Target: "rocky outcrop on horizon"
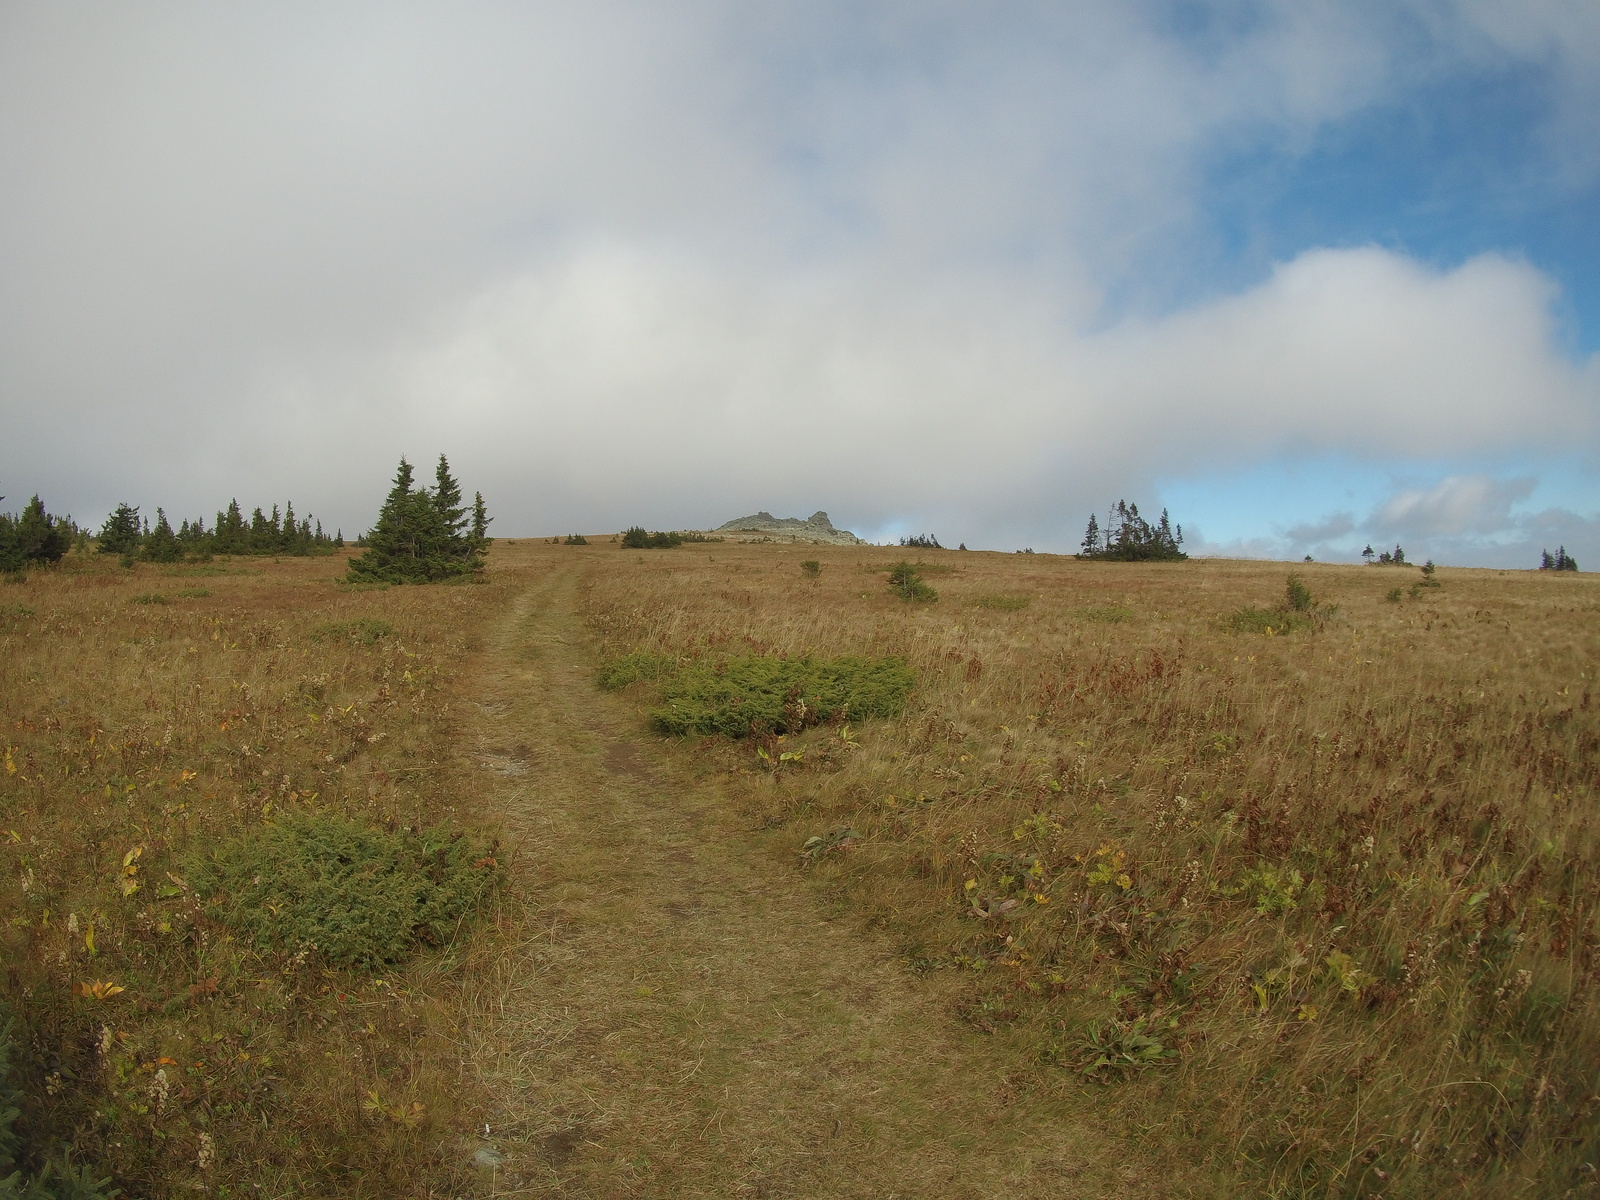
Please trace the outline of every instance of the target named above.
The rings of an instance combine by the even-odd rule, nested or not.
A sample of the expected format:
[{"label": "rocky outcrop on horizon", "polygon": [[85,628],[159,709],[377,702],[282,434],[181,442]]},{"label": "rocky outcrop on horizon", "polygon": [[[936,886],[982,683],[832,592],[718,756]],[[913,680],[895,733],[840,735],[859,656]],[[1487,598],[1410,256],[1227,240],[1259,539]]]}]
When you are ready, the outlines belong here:
[{"label": "rocky outcrop on horizon", "polygon": [[842,545],[863,545],[867,543],[850,531],[836,529],[825,511],[819,511],[806,520],[795,518],[776,518],[770,512],[762,511],[752,515],[731,520],[718,527],[715,532],[723,534],[758,534],[795,540]]}]

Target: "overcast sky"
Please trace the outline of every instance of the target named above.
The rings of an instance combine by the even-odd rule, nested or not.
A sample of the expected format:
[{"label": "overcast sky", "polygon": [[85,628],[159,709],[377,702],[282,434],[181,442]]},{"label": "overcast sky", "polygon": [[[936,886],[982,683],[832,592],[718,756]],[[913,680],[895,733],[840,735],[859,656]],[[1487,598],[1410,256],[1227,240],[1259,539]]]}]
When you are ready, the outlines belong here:
[{"label": "overcast sky", "polygon": [[287,500],[351,535],[371,524],[401,453],[427,468],[445,451],[468,491],[482,490],[501,536],[714,524],[758,509],[803,517],[818,509],[874,540],[920,531],[983,548],[1073,550],[1089,514],[1124,496],[1150,513],[1167,504],[1198,552],[1353,559],[1367,542],[1462,565],[1530,566],[1560,542],[1586,567],[1600,563],[1600,7],[1571,0],[1296,0],[830,3],[96,5],[0,2],[0,490],[14,509],[32,494],[94,526],[120,500],[179,517]]}]

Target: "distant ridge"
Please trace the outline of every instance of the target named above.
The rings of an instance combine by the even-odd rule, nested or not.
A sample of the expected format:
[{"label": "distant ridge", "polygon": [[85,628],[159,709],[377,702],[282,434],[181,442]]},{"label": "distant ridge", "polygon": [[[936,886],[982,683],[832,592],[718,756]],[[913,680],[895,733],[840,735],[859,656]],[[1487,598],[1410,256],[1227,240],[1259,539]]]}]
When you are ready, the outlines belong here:
[{"label": "distant ridge", "polygon": [[818,511],[806,520],[792,517],[776,519],[770,512],[763,511],[726,522],[717,528],[716,533],[757,534],[786,538],[790,540],[842,545],[863,545],[867,543],[850,531],[835,529],[826,511]]}]

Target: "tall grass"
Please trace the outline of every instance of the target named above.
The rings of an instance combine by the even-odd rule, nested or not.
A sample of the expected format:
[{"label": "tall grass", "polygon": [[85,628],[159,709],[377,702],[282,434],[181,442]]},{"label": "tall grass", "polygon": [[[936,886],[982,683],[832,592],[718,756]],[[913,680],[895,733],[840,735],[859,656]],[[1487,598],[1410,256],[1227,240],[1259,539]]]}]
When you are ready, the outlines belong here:
[{"label": "tall grass", "polygon": [[[806,754],[784,770],[753,770],[748,746],[708,741],[701,750],[752,814],[779,828],[791,852],[832,828],[856,834],[836,853],[806,858],[818,884],[900,939],[907,964],[960,976],[962,1018],[1034,1057],[1033,1087],[1098,1090],[1098,1109],[1186,1154],[1204,1154],[1269,1195],[1556,1195],[1592,1181],[1600,1130],[1596,801],[1600,732],[1591,674],[1600,657],[1600,587],[1586,578],[1440,570],[1441,587],[1392,605],[1370,571],[1304,566],[1299,581],[1322,605],[1316,621],[1234,622],[1229,614],[1269,609],[1285,592],[1281,568],[1255,564],[1088,565],[1040,556],[967,555],[942,587],[955,604],[913,609],[832,569],[804,591],[753,570],[761,549],[668,571],[598,567],[586,594],[590,624],[608,654],[642,649],[680,659],[728,653],[901,656],[919,679],[906,715],[862,732],[857,752]],[[973,606],[994,595],[1035,597],[1026,611]],[[860,553],[833,549],[830,561],[851,566]]]},{"label": "tall grass", "polygon": [[[12,1080],[23,1096],[16,1126],[27,1171],[61,1142],[128,1193],[424,1195],[459,1186],[468,1172],[448,1147],[482,1118],[454,1051],[453,970],[483,939],[459,920],[472,897],[436,891],[484,877],[483,850],[469,854],[420,830],[475,821],[451,772],[453,673],[474,648],[475,629],[505,596],[499,585],[352,592],[334,583],[326,562],[297,560],[242,573],[219,570],[180,603],[142,605],[158,567],[123,570],[93,558],[70,556],[59,570],[37,572],[11,593],[0,624],[0,996],[14,1015]],[[408,876],[393,862],[362,882],[398,914],[379,949],[329,939],[372,933],[366,928],[279,938],[224,909],[290,883],[270,856],[275,829],[338,832],[337,854],[358,854],[363,841],[422,857]],[[256,898],[290,922],[310,882]],[[216,849],[219,870],[254,861],[258,869],[231,882],[202,879]],[[451,947],[394,962],[416,936]],[[284,861],[296,870],[331,859],[308,853]]]}]

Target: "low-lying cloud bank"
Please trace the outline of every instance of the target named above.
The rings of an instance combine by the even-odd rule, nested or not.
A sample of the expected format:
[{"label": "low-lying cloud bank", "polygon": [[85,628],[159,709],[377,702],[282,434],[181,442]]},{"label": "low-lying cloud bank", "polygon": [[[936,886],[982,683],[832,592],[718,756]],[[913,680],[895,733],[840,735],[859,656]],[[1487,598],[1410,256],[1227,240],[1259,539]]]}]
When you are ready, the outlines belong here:
[{"label": "low-lying cloud bank", "polygon": [[[1417,490],[1364,515],[1348,499],[1300,510],[1237,551],[1349,553],[1356,539],[1402,537],[1478,562],[1559,528],[1592,546],[1592,511],[1533,517],[1534,492],[1500,502],[1525,463],[1555,452],[1592,467],[1599,456],[1600,366],[1567,347],[1555,279],[1514,256],[1461,249],[1432,263],[1373,245],[1287,250],[1275,268],[1218,248],[1208,171],[1229,154],[1293,164],[1358,117],[1501,87],[1522,147],[1511,163],[1518,187],[1559,208],[1600,178],[1595,106],[1600,24],[1582,5],[1421,0],[1375,5],[1269,0],[1244,7],[1089,0],[1054,6],[608,4],[236,7],[199,20],[183,7],[12,6],[0,19],[0,490],[96,521],[121,499],[187,516],[285,498],[349,534],[371,522],[397,457],[449,453],[466,485],[487,495],[501,534],[715,524],[739,512],[831,513],[841,524],[877,537],[928,530],[970,545],[1074,549],[1088,512],[1121,497],[1158,508],[1161,483],[1341,455],[1367,466],[1403,463]],[[1474,499],[1439,482],[1480,475],[1498,481]]]},{"label": "low-lying cloud bank", "polygon": [[[407,424],[478,446],[478,471],[493,482],[517,480],[529,520],[556,507],[604,526],[647,511],[661,524],[705,525],[751,505],[789,511],[825,506],[857,526],[889,532],[930,523],[971,544],[1025,543],[1057,550],[1074,546],[1085,514],[1119,495],[1155,497],[1156,480],[1269,457],[1333,451],[1404,462],[1595,444],[1600,408],[1600,366],[1561,353],[1548,281],[1526,264],[1486,255],[1444,273],[1377,248],[1306,253],[1248,292],[1158,319],[1087,333],[1054,318],[1049,297],[971,276],[907,290],[859,273],[771,280],[727,279],[682,258],[614,244],[595,246],[476,298],[427,347],[398,354],[371,387],[405,395]],[[1459,547],[1506,532],[1509,506],[1532,489],[1473,477],[1398,495],[1359,526],[1371,535],[1439,538]],[[1327,544],[1358,528],[1348,516],[1342,529],[1292,531],[1286,548]]]}]

